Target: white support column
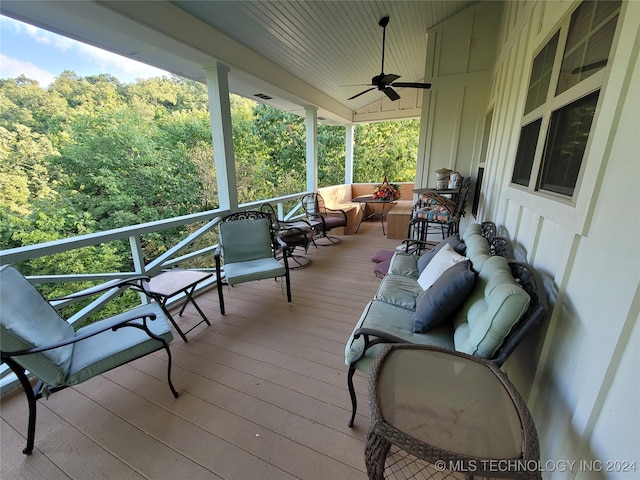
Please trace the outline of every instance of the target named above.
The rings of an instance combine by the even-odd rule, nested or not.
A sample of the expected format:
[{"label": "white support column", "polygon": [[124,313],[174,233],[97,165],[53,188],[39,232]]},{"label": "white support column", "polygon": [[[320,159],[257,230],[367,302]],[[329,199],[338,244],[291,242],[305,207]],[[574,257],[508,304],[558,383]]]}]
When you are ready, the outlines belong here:
[{"label": "white support column", "polygon": [[345,146],[345,184],[349,184],[353,183],[353,164],[354,142],[354,127],[356,127],[352,124],[345,127],[346,131]]},{"label": "white support column", "polygon": [[317,122],[317,107],[313,106],[305,106],[306,151],[307,191],[315,191],[318,186],[318,159],[317,136],[318,131]]},{"label": "white support column", "polygon": [[203,66],[206,74],[208,93],[208,100],[211,122],[215,166],[220,208],[226,210],[234,211],[238,209],[237,187],[230,107],[228,79],[229,66],[219,63]]}]

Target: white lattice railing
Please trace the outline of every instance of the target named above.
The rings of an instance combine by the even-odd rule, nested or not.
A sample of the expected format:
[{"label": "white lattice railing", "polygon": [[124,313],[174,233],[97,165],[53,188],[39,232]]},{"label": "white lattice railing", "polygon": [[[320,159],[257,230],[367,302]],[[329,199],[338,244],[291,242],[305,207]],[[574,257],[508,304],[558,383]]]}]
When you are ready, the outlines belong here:
[{"label": "white lattice railing", "polygon": [[[206,255],[212,255],[217,245],[209,245],[196,251],[183,252],[209,231],[215,228],[221,218],[230,212],[220,209],[90,234],[39,244],[0,251],[0,265],[13,264],[55,254],[116,241],[128,240],[130,247],[130,254],[133,261],[133,271],[106,272],[87,274],[68,274],[33,276],[28,277],[29,281],[35,285],[45,283],[63,283],[84,281],[101,282],[106,283],[110,281],[140,275],[153,275],[166,268],[170,268],[188,260]],[[161,232],[171,228],[199,224],[205,223],[188,236],[156,258],[145,264],[141,239],[144,234]],[[299,217],[300,201],[288,213],[284,213],[284,203],[300,199],[307,192],[303,192],[258,202],[253,202],[241,205],[240,210],[256,208],[266,201],[276,205],[279,217],[287,220]],[[86,318],[119,293],[118,289],[110,289],[68,319],[69,323],[73,324]],[[0,392],[4,392],[15,384],[16,378],[4,363],[0,368]],[[208,281],[199,284],[196,293],[215,284],[215,276]],[[62,301],[55,303],[54,307],[59,309],[75,301]],[[141,304],[148,300],[141,296]],[[181,301],[178,296],[173,301]]]}]

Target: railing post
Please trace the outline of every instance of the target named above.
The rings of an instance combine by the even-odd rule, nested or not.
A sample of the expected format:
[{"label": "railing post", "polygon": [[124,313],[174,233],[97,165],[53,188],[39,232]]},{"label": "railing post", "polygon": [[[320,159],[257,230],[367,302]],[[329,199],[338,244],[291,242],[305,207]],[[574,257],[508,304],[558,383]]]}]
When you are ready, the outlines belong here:
[{"label": "railing post", "polygon": [[[146,268],[144,264],[144,255],[143,253],[140,234],[136,234],[129,237],[129,241],[134,269],[135,272],[140,275],[144,275],[146,272]],[[148,298],[141,291],[139,294],[141,304],[145,304],[148,303]]]},{"label": "railing post", "polygon": [[318,167],[317,144],[317,107],[313,106],[306,106],[305,111],[306,115],[305,119],[306,139],[306,161],[307,183],[307,191],[316,191],[318,184]]},{"label": "railing post", "polygon": [[354,138],[354,125],[353,124],[345,126],[346,133],[345,138],[345,184],[353,184],[353,170]]}]

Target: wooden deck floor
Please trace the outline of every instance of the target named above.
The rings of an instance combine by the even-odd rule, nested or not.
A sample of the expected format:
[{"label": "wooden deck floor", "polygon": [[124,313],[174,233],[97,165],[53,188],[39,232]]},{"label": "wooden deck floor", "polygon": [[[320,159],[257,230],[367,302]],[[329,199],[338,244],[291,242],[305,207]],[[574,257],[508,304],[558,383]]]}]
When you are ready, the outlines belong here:
[{"label": "wooden deck floor", "polygon": [[[379,222],[363,223],[358,235],[344,236],[338,246],[311,248],[312,266],[292,272],[292,304],[287,303],[279,282],[264,281],[242,284],[225,291],[226,316],[219,315],[217,293],[211,289],[196,299],[213,323],[198,327],[189,334],[190,341],[184,344],[177,335],[171,346],[173,355],[173,380],[181,396],[174,400],[166,383],[166,354],[158,352],[39,402],[35,450],[30,457],[20,453],[25,444],[27,405],[22,391],[9,392],[1,399],[1,479],[222,479],[306,479],[341,480],[366,478],[363,455],[363,438],[369,423],[365,377],[359,374],[356,383],[360,408],[354,429],[347,428],[350,406],[344,361],[344,345],[366,303],[373,297],[380,281],[374,276],[371,258],[380,249],[393,249],[400,242],[383,237]],[[199,317],[190,305],[181,322],[195,324]]]}]

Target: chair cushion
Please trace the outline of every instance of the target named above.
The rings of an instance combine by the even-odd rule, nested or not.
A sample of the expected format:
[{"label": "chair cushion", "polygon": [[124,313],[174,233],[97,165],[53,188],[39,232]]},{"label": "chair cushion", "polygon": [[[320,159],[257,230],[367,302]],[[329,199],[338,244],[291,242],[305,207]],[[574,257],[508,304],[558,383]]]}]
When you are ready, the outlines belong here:
[{"label": "chair cushion", "polygon": [[467,258],[455,252],[449,244],[446,244],[440,249],[418,277],[418,282],[423,289],[426,290],[449,268],[461,261],[467,260]]},{"label": "chair cushion", "polygon": [[424,208],[416,211],[414,216],[417,218],[425,219],[429,221],[441,223],[445,223],[449,221],[452,217],[453,213],[446,207],[442,206],[435,206],[428,209]]},{"label": "chair cushion", "polygon": [[307,232],[311,232],[312,228],[311,225],[306,222],[296,222],[294,223],[287,223],[286,226],[276,223],[273,226],[276,231],[277,231],[277,235],[284,239],[284,237],[298,235],[303,235]]},{"label": "chair cushion", "polygon": [[293,230],[289,230],[289,234],[284,236],[278,235],[287,245],[291,247],[300,246],[307,246],[311,242],[313,238],[313,234],[311,231],[303,232],[299,232],[293,233]]},{"label": "chair cushion", "polygon": [[[51,305],[31,283],[10,264],[0,267],[0,338],[2,352],[9,352],[23,350],[48,345],[74,337],[74,328],[62,319]],[[26,356],[14,357],[15,361],[49,386],[58,386],[66,379],[71,361],[73,344],[56,349]]]},{"label": "chair cushion", "polygon": [[259,218],[255,219],[246,219],[223,222],[219,224],[220,243],[222,247],[222,253],[225,266],[229,263],[249,261],[271,257],[273,259],[273,254],[271,243],[270,222],[265,218]]},{"label": "chair cushion", "polygon": [[334,228],[346,226],[347,223],[343,215],[338,216],[330,215],[323,215],[326,230],[330,230]]},{"label": "chair cushion", "polygon": [[285,275],[286,271],[284,266],[273,257],[269,257],[247,261],[231,263],[225,263],[224,268],[225,276],[229,285],[256,280],[276,277]]},{"label": "chair cushion", "polygon": [[[133,327],[123,327],[115,331],[109,330],[75,343],[68,377],[65,382],[66,385],[76,385],[106,371],[129,362],[164,347],[161,342],[148,336],[144,331]],[[167,318],[157,303],[153,302],[133,309],[105,320],[99,321],[79,329],[76,335],[82,335],[94,331],[110,324],[115,324],[143,313],[153,313],[157,316],[154,321],[147,320],[147,324],[152,333],[164,338],[167,342],[171,342],[173,338]],[[142,320],[136,320],[135,323],[142,324]]]},{"label": "chair cushion", "polygon": [[476,274],[471,268],[471,262],[467,260],[458,263],[446,270],[430,288],[420,293],[416,299],[416,316],[413,329],[414,333],[426,333],[446,321],[451,320],[451,316],[465,301],[471,292],[475,284]]}]

